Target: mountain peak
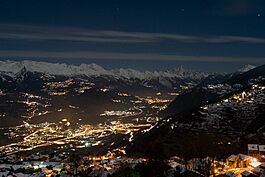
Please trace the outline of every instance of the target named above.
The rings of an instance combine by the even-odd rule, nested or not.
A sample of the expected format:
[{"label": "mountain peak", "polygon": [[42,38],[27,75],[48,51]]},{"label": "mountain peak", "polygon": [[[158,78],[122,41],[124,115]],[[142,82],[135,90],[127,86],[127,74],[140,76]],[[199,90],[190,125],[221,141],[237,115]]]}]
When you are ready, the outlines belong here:
[{"label": "mountain peak", "polygon": [[80,67],[88,67],[92,69],[99,70],[105,70],[103,67],[95,63],[90,63],[92,64],[81,64]]},{"label": "mountain peak", "polygon": [[237,70],[237,72],[242,73],[246,72],[255,68],[257,67],[253,65],[251,65],[247,64],[249,65],[244,65],[244,66]]},{"label": "mountain peak", "polygon": [[22,68],[19,72],[15,73],[16,82],[17,81],[21,82],[22,81],[26,78],[29,73],[29,72],[26,67],[27,66],[22,65],[24,66]]},{"label": "mountain peak", "polygon": [[16,72],[17,77],[19,75],[23,75],[27,73],[27,71],[26,66],[22,66],[24,67],[17,73]]}]

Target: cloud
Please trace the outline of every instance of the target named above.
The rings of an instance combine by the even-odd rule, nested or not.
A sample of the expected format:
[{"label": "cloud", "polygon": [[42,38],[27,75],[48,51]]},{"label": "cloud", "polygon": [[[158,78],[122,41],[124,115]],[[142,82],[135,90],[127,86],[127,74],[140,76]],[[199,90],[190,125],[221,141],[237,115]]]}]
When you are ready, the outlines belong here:
[{"label": "cloud", "polygon": [[75,59],[108,59],[113,60],[111,59],[118,60],[151,60],[149,61],[157,60],[164,61],[162,60],[169,61],[188,61],[211,62],[248,62],[260,64],[264,64],[265,58],[246,58],[234,57],[212,56],[186,56],[174,55],[155,53],[125,53],[105,52],[83,51],[78,51],[72,52],[68,51],[64,52],[52,51],[35,51],[37,50],[30,51],[4,50],[0,50],[0,57],[7,59],[8,58],[13,58],[17,57],[22,58],[52,58]]},{"label": "cloud", "polygon": [[168,33],[156,33],[138,32],[134,32],[98,30],[92,30],[81,28],[66,27],[36,26],[29,25],[7,24],[0,24],[0,39],[21,40],[46,41],[60,41],[81,42],[116,43],[130,43],[134,44],[141,43],[159,43],[165,41],[171,41],[181,43],[207,43],[212,44],[235,43],[258,44],[265,44],[265,38],[254,37],[246,36],[231,36],[227,35],[221,36],[199,36],[178,34]]}]

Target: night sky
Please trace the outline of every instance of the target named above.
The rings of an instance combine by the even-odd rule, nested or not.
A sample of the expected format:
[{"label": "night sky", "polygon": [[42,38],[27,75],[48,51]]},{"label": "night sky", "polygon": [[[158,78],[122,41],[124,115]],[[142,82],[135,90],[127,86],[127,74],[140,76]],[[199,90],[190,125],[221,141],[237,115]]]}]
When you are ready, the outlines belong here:
[{"label": "night sky", "polygon": [[0,60],[9,59],[31,59],[41,61],[61,62],[77,64],[94,62],[107,68],[120,67],[130,67],[143,70],[164,69],[183,65],[196,70],[217,71],[231,71],[246,64],[260,65],[265,64],[265,0],[158,0],[51,0],[0,0]]}]

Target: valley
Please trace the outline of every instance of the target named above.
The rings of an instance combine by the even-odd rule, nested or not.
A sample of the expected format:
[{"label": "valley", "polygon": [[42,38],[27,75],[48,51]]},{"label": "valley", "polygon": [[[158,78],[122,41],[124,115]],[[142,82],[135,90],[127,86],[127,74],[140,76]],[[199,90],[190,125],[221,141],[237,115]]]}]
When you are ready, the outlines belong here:
[{"label": "valley", "polygon": [[[263,144],[264,140],[264,126],[263,122],[264,110],[264,66],[225,75],[204,73],[199,77],[192,78],[193,72],[182,68],[174,69],[175,77],[166,74],[174,71],[158,72],[160,76],[140,77],[143,73],[124,69],[122,71],[133,74],[125,77],[121,75],[112,76],[108,70],[96,76],[93,74],[102,72],[102,68],[94,65],[85,66],[94,68],[91,74],[79,75],[57,75],[50,69],[44,72],[35,72],[34,68],[38,64],[27,61],[19,63],[8,61],[0,67],[8,68],[11,63],[16,66],[3,71],[0,79],[1,121],[0,130],[1,134],[0,153],[3,161],[7,157],[9,163],[19,163],[19,156],[33,162],[31,154],[38,159],[50,160],[56,163],[62,161],[69,166],[72,156],[76,156],[77,160],[88,160],[80,157],[84,156],[97,165],[92,167],[93,173],[107,165],[110,171],[114,168],[109,161],[113,160],[119,168],[109,174],[128,165],[149,165],[151,159],[157,159],[171,163],[178,163],[177,167],[188,170],[183,165],[188,162],[192,167],[188,171],[205,176],[205,170],[213,165],[223,163],[222,159],[234,153],[247,153],[247,145],[251,143]],[[199,171],[193,158],[199,158],[204,167]],[[71,69],[76,66],[63,65],[64,69]],[[51,68],[58,64],[44,63]],[[173,161],[169,159],[176,156],[180,159]],[[217,173],[224,173],[231,168],[222,171]],[[14,73],[19,65],[20,70]],[[220,160],[215,162],[211,159]]]}]

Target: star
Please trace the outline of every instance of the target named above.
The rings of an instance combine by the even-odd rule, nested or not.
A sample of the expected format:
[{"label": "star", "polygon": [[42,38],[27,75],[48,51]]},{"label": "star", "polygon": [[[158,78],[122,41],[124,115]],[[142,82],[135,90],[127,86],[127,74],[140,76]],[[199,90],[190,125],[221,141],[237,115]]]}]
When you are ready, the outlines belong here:
[{"label": "star", "polygon": [[256,15],[259,17],[262,15],[259,13]]}]

